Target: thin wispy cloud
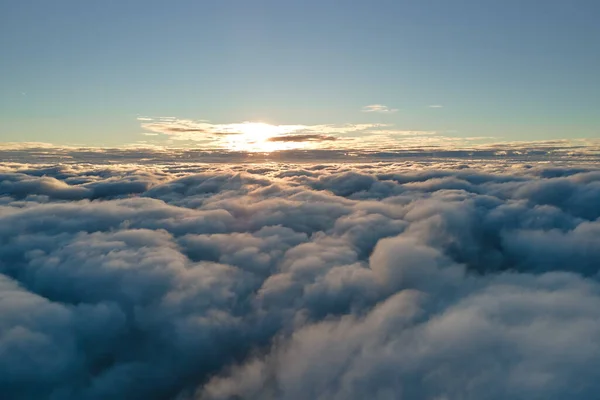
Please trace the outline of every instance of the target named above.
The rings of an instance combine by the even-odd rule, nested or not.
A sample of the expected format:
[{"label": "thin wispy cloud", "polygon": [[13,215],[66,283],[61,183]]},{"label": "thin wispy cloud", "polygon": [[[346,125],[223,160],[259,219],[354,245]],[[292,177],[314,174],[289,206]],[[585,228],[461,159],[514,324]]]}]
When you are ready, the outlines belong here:
[{"label": "thin wispy cloud", "polygon": [[328,134],[346,134],[354,132],[364,132],[373,129],[377,129],[392,126],[388,124],[323,124],[319,125],[306,126],[304,131],[307,132],[311,131],[314,132],[318,132]]},{"label": "thin wispy cloud", "polygon": [[405,130],[384,129],[375,130],[367,131],[367,133],[377,133],[378,135],[399,136],[428,136],[439,135],[438,131],[427,131]]},{"label": "thin wispy cloud", "polygon": [[358,124],[351,124],[285,125],[273,125],[265,123],[249,121],[238,123],[215,124],[205,120],[196,121],[187,119],[180,119],[169,117],[160,117],[156,118],[142,117],[143,119],[137,118],[142,122],[141,127],[146,130],[146,134],[165,135],[174,140],[183,140],[200,141],[213,140],[218,142],[223,141],[225,136],[243,136],[255,140],[264,140],[272,142],[284,142],[288,141],[301,142],[304,137],[305,141],[314,141],[318,139],[331,141],[335,139],[334,135],[341,135],[364,132],[371,130],[385,128],[391,125],[370,123]]},{"label": "thin wispy cloud", "polygon": [[237,135],[246,133],[250,130],[272,134],[285,134],[303,130],[308,127],[304,125],[273,125],[255,122],[249,122],[222,124],[214,124],[204,120],[197,121],[184,119],[178,119],[170,117],[160,117],[155,120],[150,118],[150,122],[146,122],[141,125],[144,129],[154,132],[172,136],[174,139],[191,140],[205,136]]},{"label": "thin wispy cloud", "polygon": [[434,147],[443,147],[449,144],[456,146],[468,146],[478,141],[487,141],[491,138],[472,138],[444,136],[441,131],[396,129],[393,124],[370,123],[346,124],[320,124],[314,125],[292,124],[274,125],[262,122],[215,123],[205,120],[194,120],[171,117],[141,117],[141,127],[146,130],[144,136],[150,136],[155,144],[171,147],[178,143],[184,142],[195,143],[208,150],[213,149],[252,152],[269,152],[287,150],[333,150],[341,147],[354,151],[378,151],[400,149]]},{"label": "thin wispy cloud", "polygon": [[363,107],[361,110],[362,112],[371,113],[382,113],[384,114],[395,113],[399,110],[397,109],[391,108],[385,105],[379,104],[371,104],[373,105],[368,105]]},{"label": "thin wispy cloud", "polygon": [[469,137],[446,135],[449,131],[417,130],[396,129],[394,124],[367,123],[351,124],[320,124],[314,125],[292,124],[274,125],[262,122],[247,122],[216,124],[206,120],[192,120],[173,117],[141,117],[141,127],[147,131],[142,134],[151,139],[151,144],[177,148],[179,143],[189,142],[183,146],[195,145],[207,150],[217,150],[239,152],[273,152],[289,150],[324,150],[328,151],[344,149],[350,151],[392,151],[414,149],[468,149],[498,142],[502,138],[488,137]]},{"label": "thin wispy cloud", "polygon": [[432,108],[443,108],[443,105],[439,105],[435,104],[436,105],[430,105],[427,107]]},{"label": "thin wispy cloud", "polygon": [[[77,165],[91,161],[105,163],[109,160],[119,160],[125,163],[159,164],[185,162],[252,162],[276,160],[280,162],[310,161],[345,161],[350,153],[354,160],[370,161],[383,159],[388,160],[425,159],[433,155],[437,158],[466,158],[470,160],[498,158],[549,162],[576,161],[580,164],[590,164],[597,165],[600,159],[600,139],[582,139],[509,142],[497,137],[453,137],[437,135],[394,136],[390,134],[373,134],[363,137],[339,137],[335,140],[309,141],[305,142],[273,141],[266,142],[275,152],[258,154],[241,147],[236,152],[230,149],[206,146],[201,141],[195,146],[177,146],[177,142],[160,142],[155,140],[132,143],[115,148],[81,146],[75,144],[58,146],[48,143],[32,142],[0,143],[0,158],[6,165],[16,162],[27,164],[49,163]],[[241,138],[241,136],[228,136],[225,138]]]}]

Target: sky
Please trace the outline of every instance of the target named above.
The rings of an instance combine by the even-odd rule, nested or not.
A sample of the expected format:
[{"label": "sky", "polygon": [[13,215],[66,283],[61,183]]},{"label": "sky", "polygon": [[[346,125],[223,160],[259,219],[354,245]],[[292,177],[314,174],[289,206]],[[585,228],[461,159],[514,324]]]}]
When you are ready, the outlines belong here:
[{"label": "sky", "polygon": [[302,147],[369,146],[392,141],[398,146],[450,138],[463,142],[600,138],[600,26],[597,22],[600,3],[593,0],[471,0],[277,1],[271,0],[175,1],[139,0],[88,2],[69,0],[0,0],[0,142],[41,142],[62,145],[118,146],[132,143],[251,150],[281,150]]}]

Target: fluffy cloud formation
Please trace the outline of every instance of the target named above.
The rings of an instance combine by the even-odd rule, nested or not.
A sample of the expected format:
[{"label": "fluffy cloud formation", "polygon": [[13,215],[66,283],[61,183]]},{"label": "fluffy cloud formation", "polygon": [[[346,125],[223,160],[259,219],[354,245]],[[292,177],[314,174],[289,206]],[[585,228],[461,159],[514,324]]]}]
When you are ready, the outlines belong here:
[{"label": "fluffy cloud formation", "polygon": [[600,284],[598,280],[600,253],[600,172],[596,163],[547,164],[506,159],[474,162],[446,159],[354,164],[311,163],[293,164],[196,164],[173,162],[159,166],[125,163],[97,164],[90,152],[87,164],[0,163],[0,393],[11,399],[197,399],[533,399],[590,399],[600,390]]}]

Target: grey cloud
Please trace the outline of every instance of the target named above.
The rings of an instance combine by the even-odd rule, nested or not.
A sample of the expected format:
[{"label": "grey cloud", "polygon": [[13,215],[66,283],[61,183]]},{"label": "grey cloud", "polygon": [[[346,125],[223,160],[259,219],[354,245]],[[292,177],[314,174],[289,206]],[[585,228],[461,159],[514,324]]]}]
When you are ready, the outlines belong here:
[{"label": "grey cloud", "polygon": [[188,128],[177,127],[161,126],[156,126],[156,124],[152,124],[152,126],[146,126],[147,129],[158,130],[160,130],[164,132],[181,133],[189,132],[198,133],[203,133],[207,131],[205,129],[195,128],[188,127]]},{"label": "grey cloud", "polygon": [[[589,139],[572,142],[562,141],[500,143],[476,146],[435,144],[430,146],[403,143],[390,145],[389,150],[368,150],[361,146],[361,141],[339,140],[345,144],[332,149],[296,150],[285,150],[268,153],[257,153],[240,151],[210,150],[194,148],[178,148],[137,146],[131,146],[124,148],[99,148],[55,147],[33,143],[14,146],[0,146],[0,159],[7,163],[34,164],[58,163],[63,164],[110,164],[131,163],[148,165],[182,163],[205,163],[276,162],[293,163],[309,161],[314,162],[422,162],[428,163],[450,161],[456,166],[455,159],[462,159],[471,163],[475,162],[512,163],[519,165],[526,165],[543,161],[552,163],[557,171],[564,166],[571,168],[574,161],[581,165],[592,165],[600,161],[600,144],[598,140]],[[211,133],[220,134],[236,134],[237,131],[222,131],[218,130]]]}]

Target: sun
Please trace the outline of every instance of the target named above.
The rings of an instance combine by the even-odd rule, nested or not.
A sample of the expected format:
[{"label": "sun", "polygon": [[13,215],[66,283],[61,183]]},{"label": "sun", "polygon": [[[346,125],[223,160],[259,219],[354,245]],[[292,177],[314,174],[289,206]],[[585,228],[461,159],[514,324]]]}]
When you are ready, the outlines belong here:
[{"label": "sun", "polygon": [[237,124],[231,124],[227,126],[227,134],[225,146],[230,150],[236,151],[257,152],[269,152],[283,150],[295,149],[304,147],[303,143],[291,142],[271,141],[272,138],[294,132],[303,128],[303,126],[287,125],[274,125],[262,122],[246,122]]},{"label": "sun", "polygon": [[244,123],[231,125],[233,129],[239,129],[242,135],[248,138],[258,141],[262,140],[266,140],[277,135],[281,133],[281,129],[277,126],[261,122],[248,122]]}]

